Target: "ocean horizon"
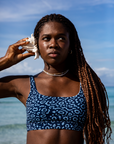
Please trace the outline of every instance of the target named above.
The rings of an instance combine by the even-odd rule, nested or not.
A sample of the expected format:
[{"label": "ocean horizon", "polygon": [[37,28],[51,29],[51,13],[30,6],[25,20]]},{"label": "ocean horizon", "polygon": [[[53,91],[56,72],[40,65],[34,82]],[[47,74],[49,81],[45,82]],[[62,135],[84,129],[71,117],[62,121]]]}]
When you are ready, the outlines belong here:
[{"label": "ocean horizon", "polygon": [[[4,99],[0,99],[0,144],[26,144],[26,137],[27,133],[26,128],[26,109],[25,107],[18,99],[14,98],[2,98]],[[112,141],[111,139],[110,144],[114,144],[114,87],[106,87],[109,99],[109,113],[111,121],[112,132]]]}]

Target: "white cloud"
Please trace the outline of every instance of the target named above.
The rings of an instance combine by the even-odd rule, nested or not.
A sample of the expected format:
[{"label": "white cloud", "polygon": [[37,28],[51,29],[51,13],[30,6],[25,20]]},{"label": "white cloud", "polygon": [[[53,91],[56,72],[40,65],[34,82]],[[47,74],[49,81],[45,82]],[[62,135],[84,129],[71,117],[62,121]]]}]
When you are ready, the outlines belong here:
[{"label": "white cloud", "polygon": [[9,5],[2,4],[2,6],[0,6],[0,21],[13,21],[28,20],[36,18],[36,14],[38,19],[38,15],[51,10],[65,10],[69,9],[71,5],[70,2],[64,1],[66,0],[60,1],[62,0],[55,1],[51,0],[45,1],[47,0],[34,0],[32,1],[29,0],[25,1],[19,1],[18,3],[14,3],[13,8],[12,6],[9,2],[8,0]]},{"label": "white cloud", "polygon": [[94,69],[97,74],[98,75],[105,86],[114,86],[114,69],[110,69],[105,67],[100,67],[102,68],[96,68]]},{"label": "white cloud", "polygon": [[42,69],[40,68],[34,68],[30,66],[29,65],[27,62],[22,62],[20,63],[19,63],[11,67],[0,72],[0,77],[2,77],[8,75],[24,75],[22,74],[26,75],[24,74],[28,75],[32,74],[36,74],[42,71]]},{"label": "white cloud", "polygon": [[113,77],[114,79],[114,69],[110,69],[105,67],[100,67],[102,68],[95,68],[95,70],[99,77],[100,76],[106,75],[108,77]]}]

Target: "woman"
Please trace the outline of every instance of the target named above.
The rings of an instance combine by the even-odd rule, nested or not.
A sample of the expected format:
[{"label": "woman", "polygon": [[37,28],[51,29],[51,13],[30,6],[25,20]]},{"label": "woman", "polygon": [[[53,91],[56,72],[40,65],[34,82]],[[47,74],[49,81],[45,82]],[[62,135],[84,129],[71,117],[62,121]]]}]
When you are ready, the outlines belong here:
[{"label": "woman", "polygon": [[[34,76],[11,76],[5,77],[0,79],[0,98],[9,97],[15,97],[19,99],[26,107],[27,117],[27,144],[83,144],[85,138],[87,144],[104,144],[105,138],[108,144],[111,133],[110,120],[108,110],[108,98],[106,90],[99,78],[96,74],[86,62],[76,30],[74,26],[68,19],[61,15],[52,14],[44,17],[38,22],[34,31],[34,36],[36,39],[38,51],[44,62],[44,70],[40,73]],[[7,51],[5,56],[0,59],[0,71],[11,66],[30,56],[35,55],[32,52],[24,53],[25,49],[19,49],[19,46],[23,46],[29,43],[26,38],[25,38],[10,46]]]}]

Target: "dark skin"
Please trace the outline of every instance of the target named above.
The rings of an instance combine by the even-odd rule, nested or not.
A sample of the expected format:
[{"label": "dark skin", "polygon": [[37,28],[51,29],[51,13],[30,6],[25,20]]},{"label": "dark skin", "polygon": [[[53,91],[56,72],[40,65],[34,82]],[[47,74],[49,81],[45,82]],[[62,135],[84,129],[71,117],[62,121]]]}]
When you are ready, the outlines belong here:
[{"label": "dark skin", "polygon": [[[47,22],[42,28],[39,37],[39,49],[41,56],[44,61],[44,68],[47,72],[52,73],[59,73],[68,69],[66,60],[68,55],[70,51],[70,47],[69,34],[62,24],[57,22]],[[38,92],[44,95],[52,96],[57,97],[70,97],[75,95],[79,93],[80,87],[80,83],[77,77],[71,74],[70,70],[65,76],[61,77],[55,77],[45,74],[47,73],[41,72],[41,73],[34,76],[35,81]],[[63,129],[64,130],[54,129],[48,129],[46,130],[33,130],[28,132],[27,135],[27,144],[83,144],[83,139],[82,132],[80,131],[67,130]],[[26,107],[26,101],[28,97],[30,90],[30,83],[29,76],[12,76],[8,77],[2,78],[0,80],[0,98],[11,97],[13,97],[11,96],[18,98]],[[9,47],[5,56],[1,58],[0,59],[0,70],[6,69],[7,68],[13,65],[30,56],[33,56],[34,54],[30,52],[25,54],[23,49],[19,50],[18,47],[23,45],[29,42],[25,42],[26,39],[23,39],[10,46]],[[46,87],[43,90],[42,87]],[[10,65],[9,63],[10,60]]]}]

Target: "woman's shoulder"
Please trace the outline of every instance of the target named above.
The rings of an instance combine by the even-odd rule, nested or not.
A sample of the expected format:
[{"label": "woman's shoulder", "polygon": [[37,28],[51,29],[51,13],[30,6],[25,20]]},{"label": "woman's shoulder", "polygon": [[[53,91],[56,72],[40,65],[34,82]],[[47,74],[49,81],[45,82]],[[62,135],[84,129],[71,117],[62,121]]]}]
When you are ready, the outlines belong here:
[{"label": "woman's shoulder", "polygon": [[0,81],[7,82],[19,80],[25,80],[29,78],[31,76],[27,75],[8,75],[10,76],[5,76],[1,78],[0,77]]},{"label": "woman's shoulder", "polygon": [[21,87],[25,85],[29,85],[30,83],[29,84],[30,79],[29,81],[30,77],[30,75],[8,75],[10,76],[5,76],[1,78],[0,79],[0,83],[5,84],[9,85],[7,86],[11,86],[14,87],[12,86],[17,87]]}]

